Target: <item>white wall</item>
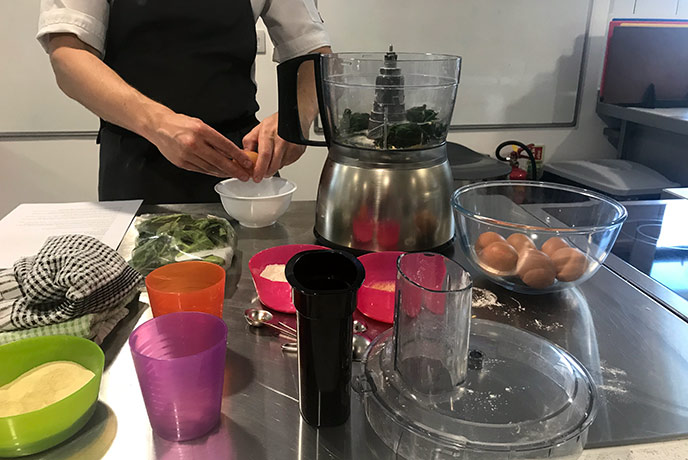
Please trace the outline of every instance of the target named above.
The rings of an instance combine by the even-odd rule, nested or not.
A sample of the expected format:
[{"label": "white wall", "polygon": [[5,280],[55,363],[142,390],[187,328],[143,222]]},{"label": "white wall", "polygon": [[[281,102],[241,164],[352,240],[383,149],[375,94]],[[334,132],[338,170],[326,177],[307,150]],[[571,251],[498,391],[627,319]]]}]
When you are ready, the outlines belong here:
[{"label": "white wall", "polygon": [[[514,139],[527,143],[545,144],[547,161],[568,159],[613,157],[615,153],[602,134],[603,124],[595,113],[596,94],[600,77],[608,20],[612,17],[634,17],[688,18],[688,0],[595,0],[594,4],[580,113],[578,126],[571,129],[491,130],[459,131],[449,133],[449,140],[467,145],[477,151],[490,155],[501,140]],[[93,140],[0,141],[0,216],[3,216],[21,202],[88,201],[97,200],[97,147]],[[294,197],[298,200],[310,200],[315,198],[319,175],[326,156],[325,148],[309,147],[301,161],[282,170],[284,176],[296,182],[299,188]],[[277,110],[277,92],[275,64],[271,60],[272,50],[268,41],[268,54],[258,56],[256,62],[256,77],[258,85],[259,116],[263,117]],[[337,19],[325,17],[325,22]]]},{"label": "white wall", "polygon": [[518,140],[527,144],[532,143],[545,146],[545,161],[613,157],[616,152],[602,134],[604,125],[595,112],[598,84],[600,79],[610,4],[610,0],[594,0],[589,36],[587,56],[584,66],[584,79],[577,127],[571,128],[520,129],[487,131],[482,130],[450,132],[449,140],[466,145],[479,152],[492,155],[497,145],[506,140]]},{"label": "white wall", "polygon": [[29,202],[97,201],[97,150],[94,139],[74,140],[14,141],[0,141],[0,217],[5,215],[20,203]]}]

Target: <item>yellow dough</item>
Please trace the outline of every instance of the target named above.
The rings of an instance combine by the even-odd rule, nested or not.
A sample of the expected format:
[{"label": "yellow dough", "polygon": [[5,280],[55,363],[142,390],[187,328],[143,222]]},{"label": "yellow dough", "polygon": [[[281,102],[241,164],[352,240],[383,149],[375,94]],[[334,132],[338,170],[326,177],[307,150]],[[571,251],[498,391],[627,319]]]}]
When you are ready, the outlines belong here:
[{"label": "yellow dough", "polygon": [[394,292],[395,290],[396,285],[396,281],[392,280],[390,281],[380,281],[372,282],[369,287],[372,289],[388,292]]},{"label": "yellow dough", "polygon": [[285,271],[285,264],[271,264],[267,265],[261,273],[260,276],[271,281],[287,282]]},{"label": "yellow dough", "polygon": [[87,384],[95,376],[93,372],[74,362],[68,361],[56,361],[43,364],[28,371],[9,383],[0,388],[0,417],[13,416],[41,409],[69,396]]}]

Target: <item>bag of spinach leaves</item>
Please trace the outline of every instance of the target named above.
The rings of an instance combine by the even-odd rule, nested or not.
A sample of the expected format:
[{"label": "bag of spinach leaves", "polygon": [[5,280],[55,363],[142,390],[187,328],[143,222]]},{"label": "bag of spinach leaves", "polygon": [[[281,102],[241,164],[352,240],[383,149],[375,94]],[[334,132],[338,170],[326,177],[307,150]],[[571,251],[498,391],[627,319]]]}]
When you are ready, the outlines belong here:
[{"label": "bag of spinach leaves", "polygon": [[230,266],[237,238],[234,230],[229,222],[225,219],[213,216],[194,216],[187,214],[171,214],[167,215],[154,215],[142,216],[139,222],[135,225],[138,233],[130,264],[144,276],[156,268],[170,263],[188,260],[201,260],[218,264],[226,268]]}]

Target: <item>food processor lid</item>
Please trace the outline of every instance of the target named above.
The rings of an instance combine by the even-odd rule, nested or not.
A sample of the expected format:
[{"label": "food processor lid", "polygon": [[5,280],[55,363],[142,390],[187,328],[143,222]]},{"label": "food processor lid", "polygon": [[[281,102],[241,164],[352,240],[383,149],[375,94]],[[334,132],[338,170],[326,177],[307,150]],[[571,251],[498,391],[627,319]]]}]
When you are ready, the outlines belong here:
[{"label": "food processor lid", "polygon": [[471,324],[469,362],[466,381],[449,394],[429,397],[410,389],[395,370],[392,329],[379,336],[369,349],[365,362],[364,376],[359,380],[368,418],[377,433],[387,445],[402,453],[404,442],[416,454],[431,454],[438,452],[478,451],[482,453],[527,452],[559,446],[578,437],[587,429],[594,419],[597,394],[590,375],[580,363],[564,350],[538,336],[514,327],[491,321],[474,319]]},{"label": "food processor lid", "polygon": [[[405,87],[418,89],[425,88],[439,88],[452,86],[456,87],[459,82],[459,70],[462,59],[460,56],[430,53],[395,52],[390,44],[390,51],[380,52],[346,52],[323,54],[321,57],[325,64],[326,70],[323,75],[323,81],[343,87],[386,87],[386,82],[379,82],[374,79],[368,79],[356,78],[352,80],[341,78],[345,75],[341,71],[342,65],[351,69],[352,73],[349,77],[369,67],[378,71],[381,65],[383,68],[400,67],[408,69],[424,66],[428,73],[421,75],[412,81],[405,83]],[[398,86],[396,82],[390,82],[392,87]],[[441,74],[436,73],[438,69],[444,70]]]}]

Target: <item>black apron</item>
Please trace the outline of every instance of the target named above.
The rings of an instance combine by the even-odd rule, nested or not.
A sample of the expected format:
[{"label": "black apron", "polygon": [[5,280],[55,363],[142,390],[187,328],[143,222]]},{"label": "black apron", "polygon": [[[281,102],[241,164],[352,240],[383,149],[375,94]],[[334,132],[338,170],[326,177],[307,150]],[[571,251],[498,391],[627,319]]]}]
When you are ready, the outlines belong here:
[{"label": "black apron", "polygon": [[[256,53],[256,30],[250,0],[113,0],[110,12],[104,61],[128,83],[146,96],[180,113],[201,119],[241,147],[242,138],[258,123],[255,117],[258,106],[255,98],[256,88],[250,76]],[[99,200],[111,200],[143,198],[145,203],[218,202],[218,196],[213,189],[219,178],[178,168],[166,159],[155,146],[140,136],[102,120],[100,133]]]}]

